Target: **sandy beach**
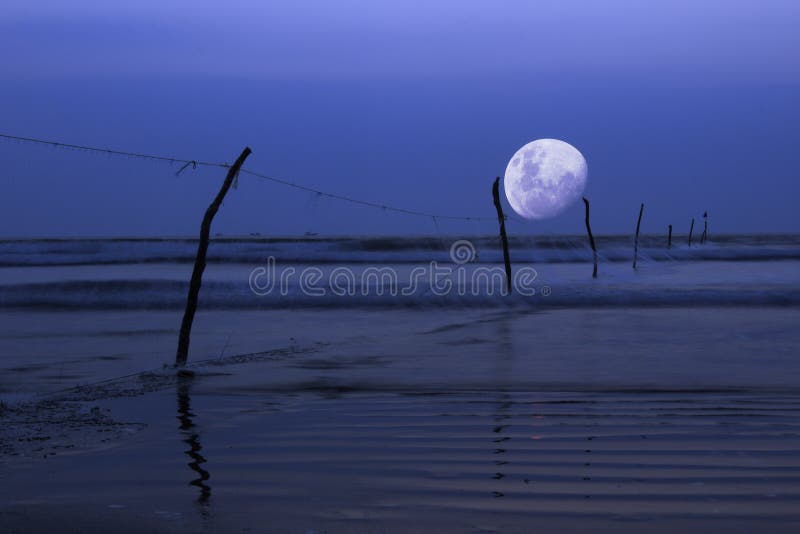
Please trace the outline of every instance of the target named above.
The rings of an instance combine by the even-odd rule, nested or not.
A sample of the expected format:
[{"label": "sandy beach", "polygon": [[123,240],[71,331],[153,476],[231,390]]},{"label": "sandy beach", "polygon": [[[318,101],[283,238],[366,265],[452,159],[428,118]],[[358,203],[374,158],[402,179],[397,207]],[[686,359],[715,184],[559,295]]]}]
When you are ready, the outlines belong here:
[{"label": "sandy beach", "polygon": [[[57,372],[19,366],[2,375],[17,385],[17,398],[27,396],[24,379],[50,390],[5,408],[0,469],[0,525],[8,532],[62,531],[251,532],[578,532],[600,528],[624,532],[704,531],[714,527],[733,532],[793,532],[800,526],[800,418],[794,308],[730,308],[709,309],[661,308],[529,311],[465,310],[443,313],[305,310],[287,317],[283,311],[206,312],[198,316],[197,352],[209,360],[192,364],[183,375],[158,365],[175,340],[165,312],[4,312],[4,345],[44,347],[53,358],[67,363]],[[116,359],[106,361],[90,353],[71,359],[74,338],[120,349]],[[133,369],[131,377],[91,383],[112,364],[121,374]],[[225,347],[218,334],[236,325],[238,345]],[[76,380],[87,385],[73,389],[60,387]],[[55,337],[42,340],[42,325]],[[107,326],[125,324],[126,334]]]}]

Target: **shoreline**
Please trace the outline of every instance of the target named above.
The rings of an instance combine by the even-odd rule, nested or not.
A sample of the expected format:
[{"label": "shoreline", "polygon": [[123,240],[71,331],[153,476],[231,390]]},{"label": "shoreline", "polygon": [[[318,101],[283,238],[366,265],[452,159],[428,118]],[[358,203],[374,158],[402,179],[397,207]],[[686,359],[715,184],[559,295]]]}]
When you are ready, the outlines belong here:
[{"label": "shoreline", "polygon": [[[30,391],[53,388],[40,405],[4,414],[0,440],[6,445],[0,466],[0,530],[37,533],[67,520],[74,531],[239,532],[480,532],[579,531],[596,528],[630,532],[703,531],[716,527],[742,533],[755,528],[791,532],[800,524],[800,389],[795,385],[797,309],[771,308],[553,310],[533,313],[478,310],[435,312],[400,310],[376,315],[360,310],[273,312],[201,311],[187,377],[164,365],[174,352],[175,332],[164,324],[175,319],[174,312],[75,313],[5,312],[5,328],[19,337],[1,337],[5,353],[21,360],[5,363],[6,388],[26,384]],[[79,383],[95,382],[129,370],[134,374],[64,391],[62,376]],[[46,352],[53,363],[31,368],[25,353]],[[109,361],[102,355],[128,348]],[[71,356],[80,347],[83,358]]]}]

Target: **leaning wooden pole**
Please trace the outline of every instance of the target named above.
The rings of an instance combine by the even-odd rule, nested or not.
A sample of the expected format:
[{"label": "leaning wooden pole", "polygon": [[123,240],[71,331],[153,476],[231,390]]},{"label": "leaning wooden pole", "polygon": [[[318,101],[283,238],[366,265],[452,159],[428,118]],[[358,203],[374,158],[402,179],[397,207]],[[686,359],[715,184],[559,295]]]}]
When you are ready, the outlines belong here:
[{"label": "leaning wooden pole", "polygon": [[671,249],[672,235],[673,226],[670,224],[668,227],[668,249]]},{"label": "leaning wooden pole", "polygon": [[597,267],[598,263],[596,246],[595,242],[590,225],[590,207],[588,199],[585,197],[583,197],[583,201],[585,205],[585,223],[590,243],[593,253],[593,272],[592,277],[597,279]]},{"label": "leaning wooden pole", "polygon": [[500,179],[498,176],[493,185],[492,191],[493,195],[493,200],[497,213],[500,229],[500,234],[503,250],[507,286],[507,290],[509,294],[511,293],[512,279],[511,266],[508,247],[508,240],[505,227],[505,218],[500,200],[499,189],[499,183]]},{"label": "leaning wooden pole", "polygon": [[689,235],[688,240],[688,246],[691,247],[693,234],[693,229],[695,221],[694,217],[693,219],[692,217]]},{"label": "leaning wooden pole", "polygon": [[202,277],[206,264],[206,258],[212,221],[245,160],[251,152],[250,148],[246,147],[228,171],[227,175],[219,192],[205,212],[201,225],[198,249],[190,282],[185,311],[181,325],[175,362],[175,366],[184,366],[188,358],[191,329],[197,306],[199,293],[202,282]]},{"label": "leaning wooden pole", "polygon": [[643,213],[644,204],[643,203],[640,205],[640,209],[637,222],[635,238],[634,247],[633,269],[637,269],[638,252],[638,248],[640,229],[641,221]]}]

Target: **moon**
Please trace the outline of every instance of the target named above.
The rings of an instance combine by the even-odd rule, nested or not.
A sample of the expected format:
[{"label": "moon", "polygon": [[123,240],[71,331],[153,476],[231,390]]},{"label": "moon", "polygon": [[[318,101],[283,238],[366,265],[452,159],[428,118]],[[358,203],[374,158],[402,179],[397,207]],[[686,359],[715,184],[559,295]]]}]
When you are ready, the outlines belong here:
[{"label": "moon", "polygon": [[549,218],[558,215],[581,196],[586,184],[588,173],[588,168],[585,158],[575,147],[563,141],[555,139],[539,139],[526,144],[515,153],[507,165],[504,178],[504,189],[509,203],[516,213],[527,219],[534,220]]}]

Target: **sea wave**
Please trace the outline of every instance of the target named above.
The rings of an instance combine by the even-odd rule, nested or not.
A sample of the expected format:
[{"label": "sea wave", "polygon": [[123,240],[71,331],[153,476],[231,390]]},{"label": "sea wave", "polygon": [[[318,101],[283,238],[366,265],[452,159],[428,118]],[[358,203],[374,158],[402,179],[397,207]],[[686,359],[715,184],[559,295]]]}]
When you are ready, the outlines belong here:
[{"label": "sea wave", "polygon": [[[296,285],[288,287],[286,291],[262,295],[255,294],[246,283],[208,281],[203,284],[199,305],[205,309],[220,309],[381,308],[498,308],[519,307],[536,309],[596,307],[745,306],[800,306],[800,287],[777,284],[772,286],[756,285],[733,286],[726,284],[697,286],[657,287],[634,285],[541,285],[533,288],[533,294],[512,293],[504,296],[486,287],[464,292],[454,290],[444,294],[427,284],[422,284],[412,292],[406,294],[387,285],[364,288],[357,286],[349,294],[336,294],[328,289],[318,294],[309,294]],[[188,283],[171,280],[104,280],[5,285],[0,286],[0,308],[79,309],[181,309],[185,304]]]},{"label": "sea wave", "polygon": [[[450,262],[450,245],[456,240],[467,239],[476,247],[475,263],[496,263],[502,261],[500,242],[496,236],[435,237],[330,238],[324,237],[276,238],[218,238],[212,241],[208,254],[208,262],[212,264],[257,264],[272,256],[281,262],[294,264],[381,263],[409,264],[429,261]],[[137,264],[178,264],[193,263],[198,242],[192,239],[139,238],[135,239],[64,239],[0,240],[0,267],[71,266]],[[800,236],[792,234],[776,235],[739,235],[717,236],[703,245],[689,246],[686,236],[674,236],[672,247],[668,247],[665,236],[642,236],[639,249],[640,258],[645,261],[771,261],[800,259]],[[593,255],[584,236],[559,236],[537,237],[513,236],[510,241],[510,254],[514,260],[545,264],[590,262]],[[626,262],[631,260],[633,252],[631,236],[598,236],[597,243],[599,258],[605,262]]]}]

